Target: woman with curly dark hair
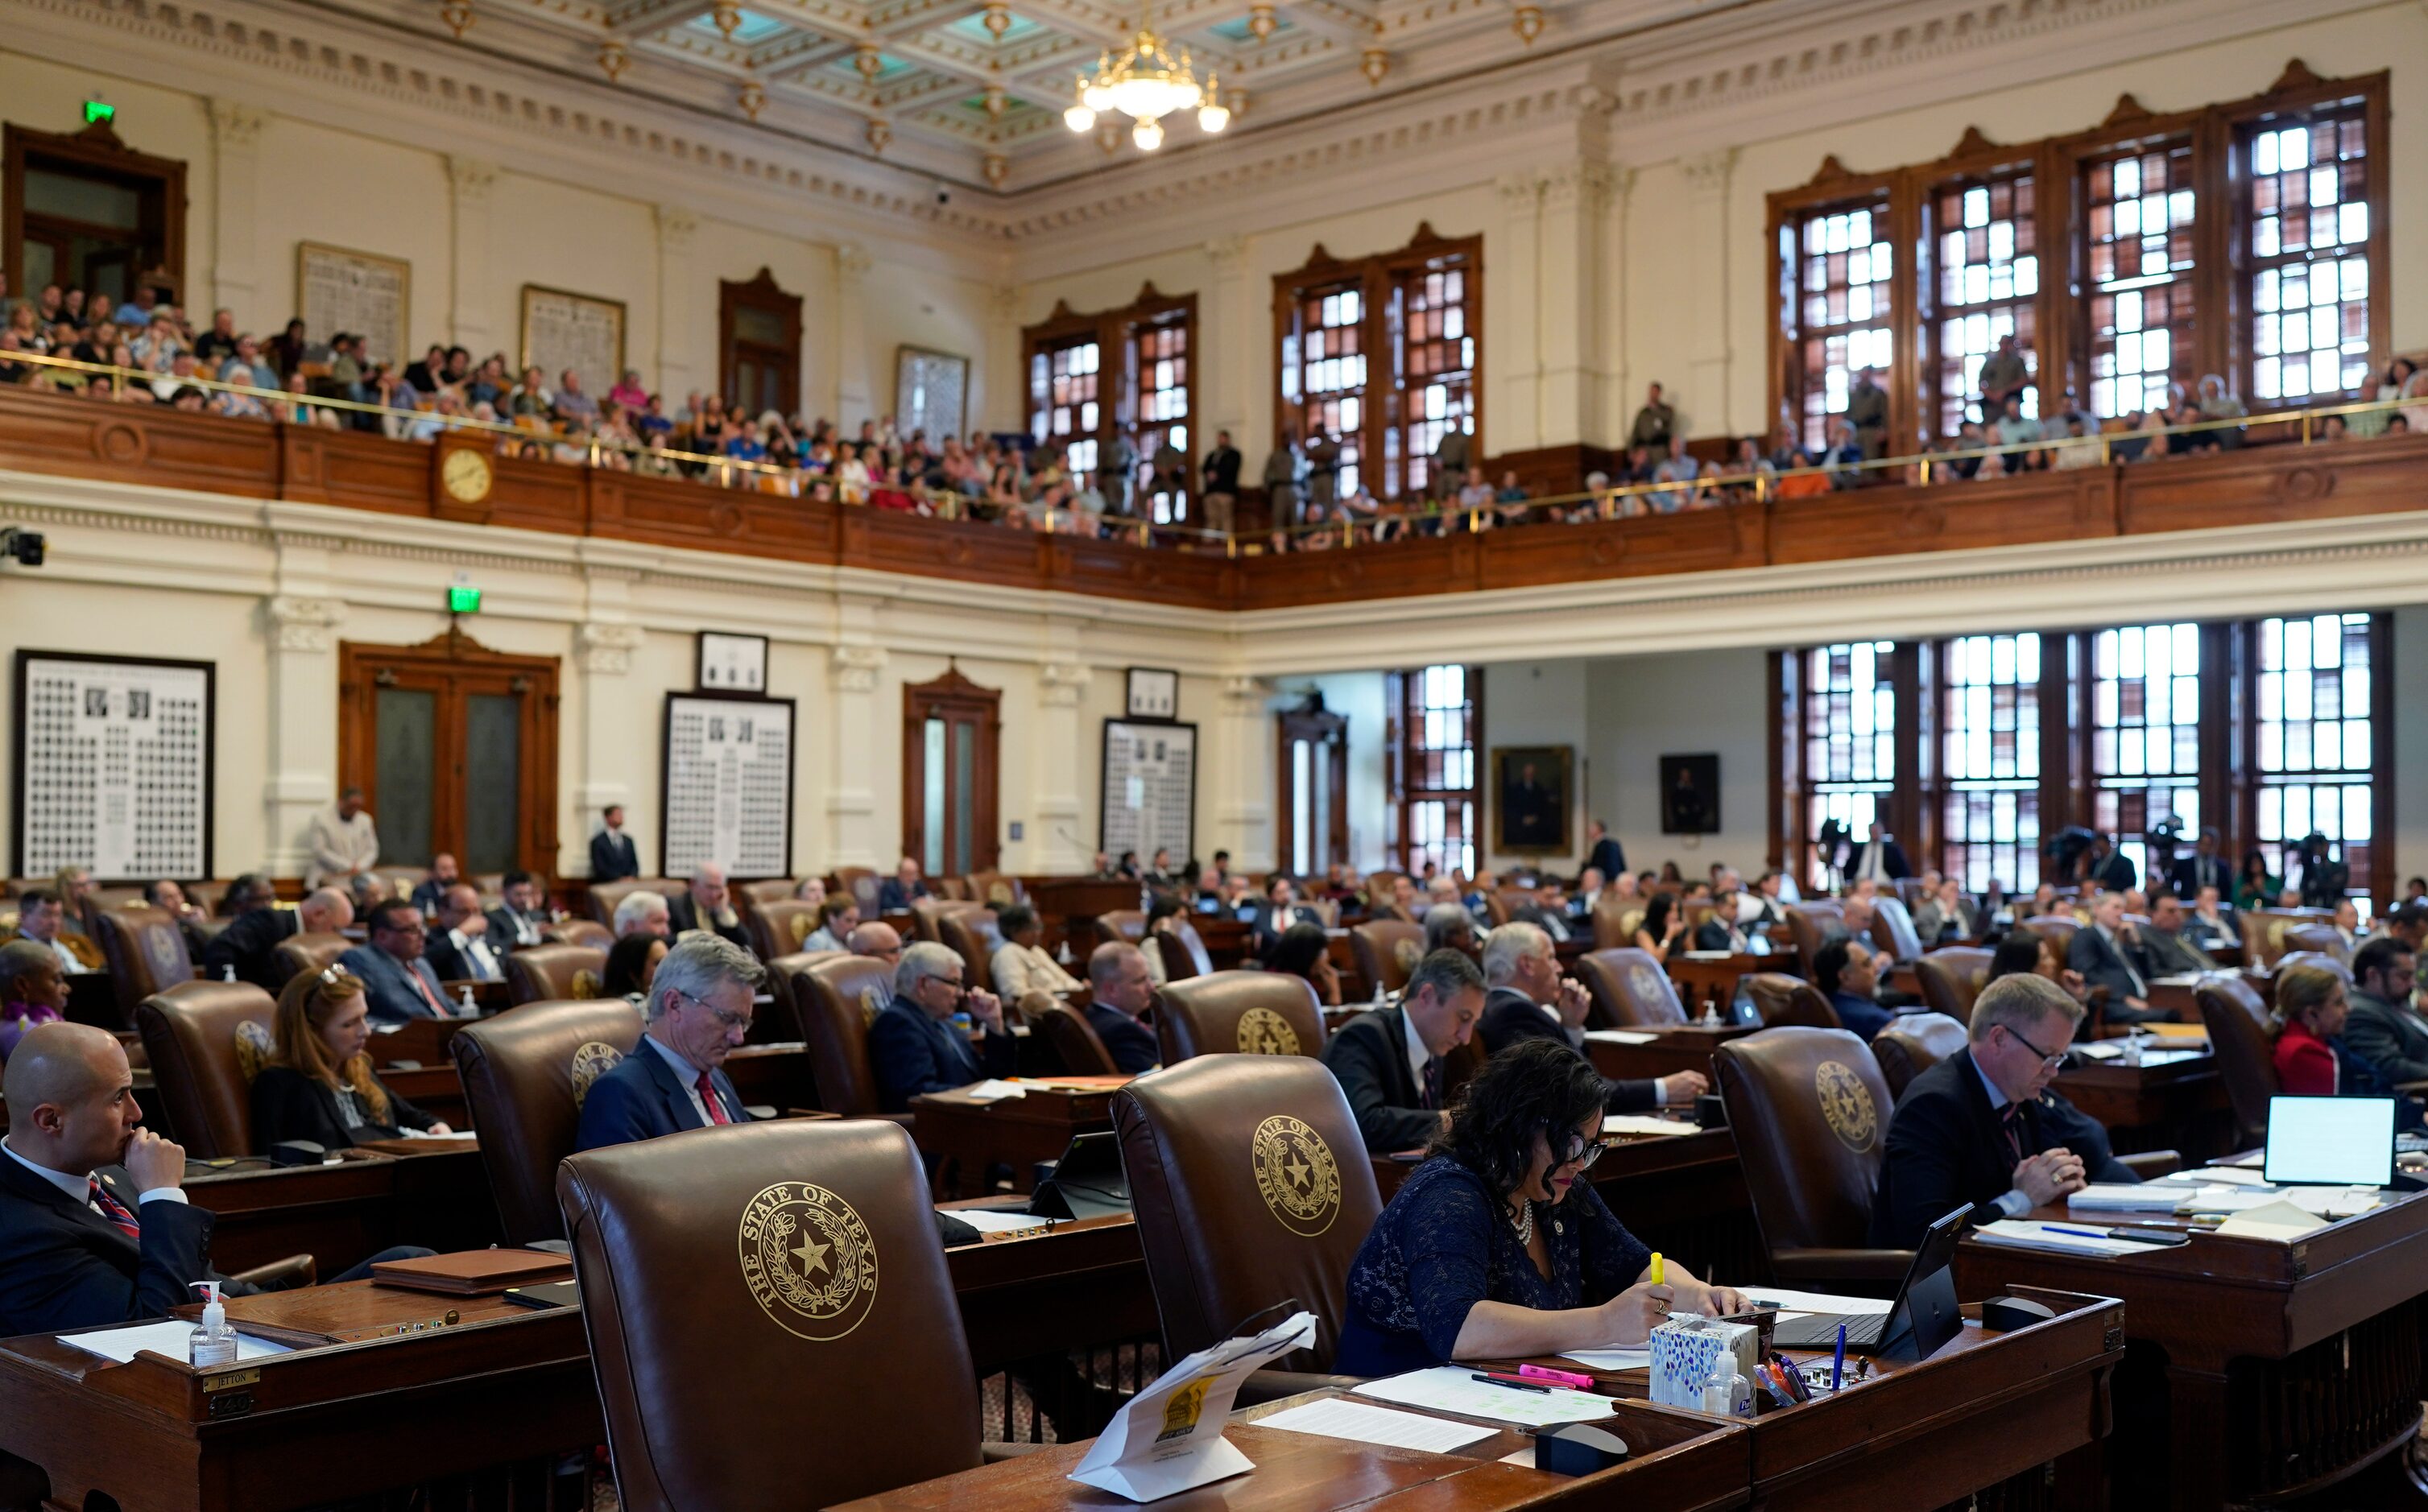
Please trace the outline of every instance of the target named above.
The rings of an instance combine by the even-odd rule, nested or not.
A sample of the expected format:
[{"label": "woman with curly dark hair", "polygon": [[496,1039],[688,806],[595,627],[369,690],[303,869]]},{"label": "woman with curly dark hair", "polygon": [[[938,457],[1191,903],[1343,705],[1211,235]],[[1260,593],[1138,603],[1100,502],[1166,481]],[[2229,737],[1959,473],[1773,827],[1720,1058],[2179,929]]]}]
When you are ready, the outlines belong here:
[{"label": "woman with curly dark hair", "polygon": [[1361,1247],[1348,1280],[1348,1307],[1336,1368],[1348,1374],[1383,1375],[1463,1359],[1495,1359],[1555,1355],[1571,1349],[1640,1346],[1671,1309],[1716,1314],[1744,1310],[1747,1300],[1733,1289],[1706,1285],[1670,1260],[1662,1285],[1650,1283],[1648,1249],[1619,1224],[1583,1176],[1598,1157],[1606,1085],[1590,1065],[1558,1041],[1528,1038],[1494,1056],[1462,1090],[1428,1159],[1402,1186]]},{"label": "woman with curly dark hair", "polygon": [[1337,972],[1329,960],[1329,937],[1320,925],[1301,923],[1286,930],[1267,955],[1267,969],[1298,977],[1309,983],[1322,1005],[1340,1007],[1340,985]]}]

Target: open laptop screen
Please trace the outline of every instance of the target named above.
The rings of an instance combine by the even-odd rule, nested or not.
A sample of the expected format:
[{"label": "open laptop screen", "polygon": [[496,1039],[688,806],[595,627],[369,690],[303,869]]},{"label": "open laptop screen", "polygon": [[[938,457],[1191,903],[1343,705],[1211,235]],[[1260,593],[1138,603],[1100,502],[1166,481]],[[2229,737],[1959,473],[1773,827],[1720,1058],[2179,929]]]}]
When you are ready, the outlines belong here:
[{"label": "open laptop screen", "polygon": [[2319,1184],[2384,1187],[2393,1179],[2395,1098],[2279,1096],[2272,1098],[2264,1172],[2267,1181],[2277,1184]]}]

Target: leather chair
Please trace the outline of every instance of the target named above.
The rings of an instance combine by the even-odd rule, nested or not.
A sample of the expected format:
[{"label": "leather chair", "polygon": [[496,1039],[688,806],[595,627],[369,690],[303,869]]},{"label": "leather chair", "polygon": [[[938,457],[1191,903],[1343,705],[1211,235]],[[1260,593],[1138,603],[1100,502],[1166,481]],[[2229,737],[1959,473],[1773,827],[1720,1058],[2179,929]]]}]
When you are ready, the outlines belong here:
[{"label": "leather chair", "polygon": [[1842,1027],[1837,1013],[1819,990],[1807,981],[1780,973],[1751,973],[1741,979],[1764,1028],[1800,1027],[1836,1030]]},{"label": "leather chair", "polygon": [[1574,973],[1586,986],[1593,1001],[1591,1028],[1655,1028],[1687,1022],[1687,1016],[1665,971],[1649,953],[1634,947],[1596,950],[1577,958]]},{"label": "leather chair", "polygon": [[874,870],[861,867],[838,867],[835,873],[839,890],[854,898],[859,904],[863,920],[874,920],[878,916],[877,901],[879,889],[879,878]]},{"label": "leather chair", "polygon": [[1084,1016],[1052,994],[1034,989],[1023,995],[1016,1007],[1023,1020],[1042,1032],[1061,1060],[1067,1075],[1118,1075],[1120,1070],[1104,1043]]},{"label": "leather chair", "polygon": [[1313,987],[1301,978],[1278,972],[1230,970],[1167,984],[1157,991],[1155,1012],[1162,1065],[1169,1067],[1201,1054],[1246,1052],[1320,1057],[1325,1039],[1324,1022]]},{"label": "leather chair", "polygon": [[1201,935],[1188,919],[1174,918],[1169,929],[1152,935],[1154,946],[1160,955],[1166,982],[1175,982],[1212,974],[1214,967]]},{"label": "leather chair", "polygon": [[976,1468],[982,1460],[978,1387],[916,1149],[901,1129],[872,1121],[779,1121],[582,1152],[554,1173],[551,1198],[572,1244],[582,1311],[625,1512],[720,1512],[736,1508],[833,1504]]},{"label": "leather chair", "polygon": [[746,1043],[806,1045],[809,1037],[804,1027],[808,1016],[804,1000],[808,988],[798,981],[801,973],[820,962],[845,957],[845,951],[793,951],[762,959],[769,973],[765,990],[770,1000],[759,1005]]},{"label": "leather chair", "polygon": [[935,922],[940,941],[961,956],[966,967],[965,979],[967,985],[993,991],[992,959],[994,948],[1002,942],[993,909],[984,904],[968,904],[937,914]]},{"label": "leather chair", "polygon": [[2243,936],[2245,966],[2255,969],[2272,969],[2289,947],[2284,937],[2289,930],[2309,924],[2332,924],[2332,914],[2327,910],[2273,908],[2238,911],[2237,918]]},{"label": "leather chair", "polygon": [[929,878],[931,886],[939,896],[950,901],[973,901],[972,886],[966,877],[948,877]]},{"label": "leather chair", "polygon": [[1925,880],[1918,876],[1892,880],[1891,888],[1894,898],[1909,910],[1918,906],[1927,895]]},{"label": "leather chair", "polygon": [[1027,902],[1025,886],[1018,877],[996,871],[971,872],[968,879],[973,899],[999,908],[1013,902]]},{"label": "leather chair", "polygon": [[541,1001],[587,1000],[602,995],[606,951],[572,945],[542,944],[508,952],[502,963],[510,1001],[517,1005]]},{"label": "leather chair", "polygon": [[1961,946],[1944,948],[1927,952],[1913,962],[1922,998],[1929,1010],[1969,1026],[1972,1007],[1982,986],[1993,955],[1993,951]]},{"label": "leather chair", "polygon": [[1940,1012],[1899,1015],[1875,1035],[1871,1049],[1893,1099],[1900,1097],[1915,1077],[1964,1049],[1970,1037],[1966,1023]]},{"label": "leather chair", "polygon": [[993,918],[993,907],[983,903],[931,898],[913,899],[910,909],[913,936],[920,940],[943,943],[942,921],[945,917],[957,917],[972,922],[981,916],[991,922]]},{"label": "leather chair", "polygon": [[[1294,1298],[1316,1316],[1316,1343],[1282,1361],[1296,1370],[1329,1371],[1339,1341],[1350,1266],[1383,1208],[1372,1169],[1342,1091],[1324,1066],[1301,1058],[1212,1053],[1129,1084],[1111,1102],[1140,1241],[1163,1330],[1166,1359],[1219,1342],[1241,1319]],[[1304,1383],[1268,1382],[1294,1391]]]},{"label": "leather chair", "polygon": [[554,1196],[557,1164],[575,1150],[582,1100],[596,1076],[636,1049],[643,1030],[639,1011],[621,999],[597,1000],[533,1002],[462,1027],[450,1042],[468,1109],[481,1134],[480,1154],[497,1202],[507,1245],[520,1245],[566,1237]]},{"label": "leather chair", "polygon": [[2024,927],[2028,927],[2037,935],[2051,942],[2060,963],[2067,957],[2073,938],[2082,925],[2069,914],[2039,916],[2023,921]]},{"label": "leather chair", "polygon": [[424,867],[389,866],[371,868],[369,874],[379,879],[390,897],[401,900],[409,900],[414,890],[432,876],[431,870]]},{"label": "leather chair", "polygon": [[1639,899],[1612,899],[1598,902],[1591,915],[1594,950],[1600,951],[1632,947],[1636,929],[1640,926],[1647,908],[1646,901]]},{"label": "leather chair", "polygon": [[2201,975],[2194,987],[2195,998],[2233,1113],[2239,1149],[2257,1148],[2266,1143],[2271,1100],[2281,1089],[2273,1065],[2272,1043],[2267,1028],[2268,1010],[2256,990],[2238,973],[2219,972]]},{"label": "leather chair", "polygon": [[1884,896],[1877,899],[1871,934],[1873,941],[1895,962],[1911,964],[1923,953],[1922,943],[1906,904],[1896,898]]},{"label": "leather chair", "polygon": [[787,897],[756,903],[742,916],[754,953],[763,962],[800,951],[806,939],[819,928],[819,906]]},{"label": "leather chair", "polygon": [[100,910],[96,916],[97,933],[123,1021],[132,1025],[138,1003],[173,985],[193,981],[195,973],[185,935],[177,922],[163,911],[143,904]]},{"label": "leather chair", "polygon": [[792,900],[797,886],[797,879],[779,878],[733,885],[730,890],[736,901],[737,909],[747,916],[764,905]]},{"label": "leather chair", "polygon": [[2316,967],[2331,971],[2341,977],[2349,987],[2354,984],[2352,970],[2348,961],[2335,953],[2321,951],[2290,950],[2279,959],[2270,977],[2269,1001],[2272,1010],[2275,997],[2275,984],[2287,969],[2296,967]]},{"label": "leather chair", "polygon": [[1324,928],[1330,930],[1339,928],[1340,902],[1331,898],[1311,897],[1301,899],[1302,904],[1314,912]]},{"label": "leather chair", "polygon": [[686,884],[676,879],[640,877],[590,885],[585,893],[593,920],[613,930],[615,909],[627,895],[639,890],[652,890],[670,901],[685,892]]},{"label": "leather chair", "polygon": [[[847,1117],[880,1117],[878,1086],[867,1050],[867,1026],[892,999],[893,965],[874,958],[838,954],[782,957],[775,966],[783,973],[810,1050],[813,1075],[823,1110]],[[908,1125],[912,1114],[892,1115]]]},{"label": "leather chair", "polygon": [[1146,916],[1140,909],[1113,910],[1095,917],[1095,926],[1100,941],[1121,940],[1135,945],[1140,944],[1145,935]]},{"label": "leather chair", "polygon": [[355,943],[342,935],[332,933],[300,933],[281,941],[272,951],[271,972],[281,988],[298,973],[322,971],[334,965]]},{"label": "leather chair", "polygon": [[1867,1247],[1871,1213],[1894,1101],[1871,1049],[1845,1030],[1797,1027],[1767,1030],[1716,1046],[1713,1061],[1761,1234],[1777,1281],[1794,1287],[1816,1279],[1894,1286],[1910,1261],[1910,1252]]},{"label": "leather chair", "polygon": [[201,910],[206,919],[220,918],[232,879],[205,879],[181,884],[189,902]]},{"label": "leather chair", "polygon": [[2305,923],[2287,927],[2281,936],[2286,952],[2278,961],[2279,967],[2298,952],[2328,956],[2349,970],[2353,950],[2331,924]]},{"label": "leather chair", "polygon": [[553,943],[595,949],[603,952],[612,948],[615,937],[611,927],[590,919],[568,919],[548,926],[541,933],[544,940]]},{"label": "leather chair", "polygon": [[1386,919],[1352,926],[1348,932],[1352,952],[1358,969],[1370,984],[1392,995],[1402,991],[1423,953],[1424,935],[1422,925]]},{"label": "leather chair", "polygon": [[1489,927],[1497,927],[1510,922],[1514,909],[1531,903],[1534,896],[1531,891],[1520,889],[1498,889],[1484,896]]},{"label": "leather chair", "polygon": [[1814,973],[1813,959],[1829,930],[1843,927],[1843,909],[1835,900],[1817,900],[1786,905],[1787,919],[1800,972],[1809,980]]},{"label": "leather chair", "polygon": [[270,1043],[276,1003],[268,994],[250,983],[188,981],[149,995],[136,1007],[134,1017],[159,1092],[171,1134],[193,1160],[255,1155],[250,1115],[250,1076],[238,1039],[242,1032],[265,1052]]}]

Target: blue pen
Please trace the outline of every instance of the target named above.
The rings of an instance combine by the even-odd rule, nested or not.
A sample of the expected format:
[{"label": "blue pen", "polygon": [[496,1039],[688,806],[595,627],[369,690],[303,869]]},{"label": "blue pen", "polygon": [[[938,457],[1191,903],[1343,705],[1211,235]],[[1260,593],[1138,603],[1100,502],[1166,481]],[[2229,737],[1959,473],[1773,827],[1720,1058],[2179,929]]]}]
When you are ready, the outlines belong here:
[{"label": "blue pen", "polygon": [[2072,1236],[2105,1240],[2110,1236],[2104,1232],[2065,1227],[2052,1224],[2042,1224],[2042,1229],[2046,1232]]},{"label": "blue pen", "polygon": [[1846,1325],[1842,1322],[1838,1326],[1832,1367],[1831,1390],[1834,1393],[1840,1389],[1843,1376],[1846,1339]]}]

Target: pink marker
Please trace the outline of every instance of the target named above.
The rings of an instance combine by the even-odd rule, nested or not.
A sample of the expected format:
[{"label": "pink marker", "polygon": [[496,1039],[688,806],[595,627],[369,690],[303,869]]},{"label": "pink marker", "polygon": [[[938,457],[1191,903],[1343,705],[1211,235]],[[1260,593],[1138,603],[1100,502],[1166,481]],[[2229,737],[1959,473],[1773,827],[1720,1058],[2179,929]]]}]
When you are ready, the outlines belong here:
[{"label": "pink marker", "polygon": [[1519,1365],[1518,1374],[1525,1377],[1553,1382],[1580,1390],[1590,1390],[1595,1384],[1594,1378],[1588,1375],[1550,1369],[1529,1363]]}]

